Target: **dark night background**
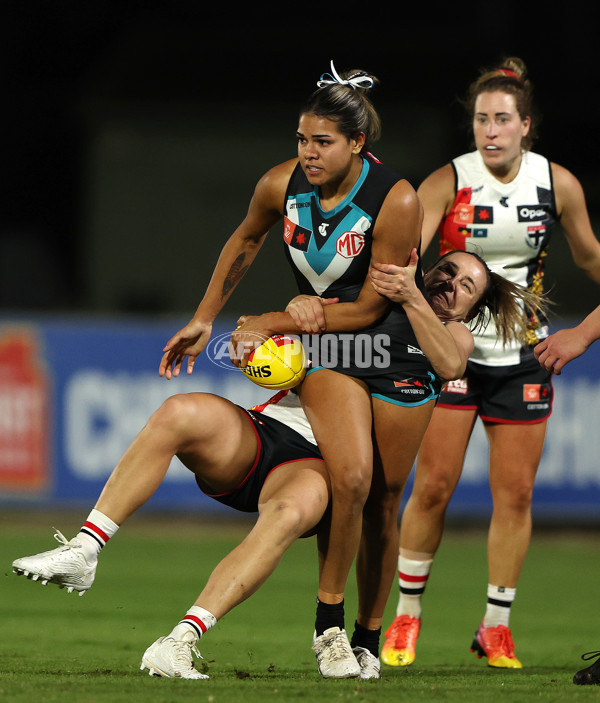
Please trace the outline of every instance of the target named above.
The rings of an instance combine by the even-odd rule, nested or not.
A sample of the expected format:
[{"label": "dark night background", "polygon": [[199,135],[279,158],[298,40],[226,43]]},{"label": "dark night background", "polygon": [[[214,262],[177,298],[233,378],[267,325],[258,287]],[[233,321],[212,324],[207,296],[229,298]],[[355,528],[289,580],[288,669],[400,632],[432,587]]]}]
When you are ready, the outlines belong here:
[{"label": "dark night background", "polygon": [[[543,118],[536,150],[571,170],[583,184],[596,233],[600,232],[600,177],[597,166],[598,90],[597,32],[588,12],[570,4],[568,17],[546,8],[529,15],[515,6],[480,5],[475,13],[460,5],[444,18],[427,5],[421,13],[384,10],[376,2],[359,10],[316,4],[270,8],[265,4],[209,10],[202,2],[124,2],[7,2],[0,11],[3,114],[0,231],[0,308],[8,313],[68,312],[95,314],[191,315],[200,299],[222,244],[245,213],[256,180],[271,166],[294,155],[297,109],[333,58],[338,69],[366,68],[382,80],[372,98],[383,119],[384,135],[375,153],[417,185],[428,173],[470,148],[469,132],[457,100],[480,69],[507,55],[520,55],[527,63]],[[235,314],[281,307],[295,291],[275,233],[227,307]],[[600,302],[596,288],[574,267],[560,229],[550,250],[548,284],[554,288],[558,317],[581,316]]]}]

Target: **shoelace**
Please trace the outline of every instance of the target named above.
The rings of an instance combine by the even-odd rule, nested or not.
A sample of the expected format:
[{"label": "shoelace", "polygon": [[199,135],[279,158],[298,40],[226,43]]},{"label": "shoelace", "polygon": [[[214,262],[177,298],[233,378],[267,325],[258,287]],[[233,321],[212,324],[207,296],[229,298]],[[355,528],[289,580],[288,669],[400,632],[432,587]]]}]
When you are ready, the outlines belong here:
[{"label": "shoelace", "polygon": [[53,527],[56,531],[54,535],[55,540],[64,546],[70,546],[70,544],[66,537],[57,528]]},{"label": "shoelace", "polygon": [[498,638],[498,645],[504,654],[509,657],[514,657],[514,643],[512,639],[511,633],[509,628],[503,627],[493,628]]},{"label": "shoelace", "polygon": [[592,659],[600,657],[600,651],[592,651],[581,655],[581,659],[585,661],[588,661]]},{"label": "shoelace", "polygon": [[175,641],[175,656],[177,663],[184,664],[187,666],[192,667],[193,662],[192,657],[192,653],[199,659],[204,659],[195,645],[191,643],[183,641]]},{"label": "shoelace", "polygon": [[338,633],[323,641],[324,646],[330,647],[329,653],[329,660],[341,660],[353,655],[353,654],[347,642],[347,638],[342,633]]}]

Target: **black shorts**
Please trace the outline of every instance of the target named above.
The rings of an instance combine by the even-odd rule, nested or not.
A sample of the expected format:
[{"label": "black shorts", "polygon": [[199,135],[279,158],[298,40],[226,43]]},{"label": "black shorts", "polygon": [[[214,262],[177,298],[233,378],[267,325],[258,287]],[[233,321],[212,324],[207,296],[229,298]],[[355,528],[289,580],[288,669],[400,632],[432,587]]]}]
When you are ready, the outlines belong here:
[{"label": "black shorts", "polygon": [[[370,396],[394,404],[409,407],[417,406],[438,398],[441,387],[441,382],[433,373],[429,372],[410,375],[391,369],[384,374],[378,374],[331,369],[338,372],[361,380],[367,385]],[[317,367],[308,371],[307,375],[317,372],[325,367]]]},{"label": "black shorts", "polygon": [[314,345],[312,337],[309,356],[312,366],[308,373],[315,373],[324,368],[358,379],[365,383],[371,396],[401,406],[418,406],[438,398],[442,385],[441,381],[434,373],[430,362],[419,347],[413,331],[404,312],[392,308],[383,320],[368,328],[355,333],[327,333],[317,338],[318,342]]},{"label": "black shorts", "polygon": [[439,407],[455,409],[476,410],[483,421],[508,424],[533,424],[543,422],[551,415],[553,400],[552,374],[543,369],[533,356],[516,365],[506,366],[487,366],[469,361],[465,375],[460,379],[449,382],[444,386],[438,402]]},{"label": "black shorts", "polygon": [[236,489],[220,494],[210,494],[203,490],[202,486],[198,484],[206,495],[226,505],[243,512],[257,512],[260,493],[269,474],[281,465],[309,459],[323,460],[318,447],[307,440],[300,434],[278,420],[260,413],[244,409],[256,434],[258,444],[257,453],[253,465],[244,479]]}]

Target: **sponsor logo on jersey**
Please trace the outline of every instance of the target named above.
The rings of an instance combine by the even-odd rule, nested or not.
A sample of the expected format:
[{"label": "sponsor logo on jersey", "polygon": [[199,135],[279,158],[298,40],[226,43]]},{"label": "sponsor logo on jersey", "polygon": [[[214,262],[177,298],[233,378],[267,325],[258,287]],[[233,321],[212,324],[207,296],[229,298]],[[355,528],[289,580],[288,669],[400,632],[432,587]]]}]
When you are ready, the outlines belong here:
[{"label": "sponsor logo on jersey", "polygon": [[408,378],[400,381],[394,381],[394,387],[401,389],[403,393],[412,394],[416,394],[421,395],[425,393],[427,389],[426,385],[423,382],[416,378]]},{"label": "sponsor logo on jersey", "polygon": [[549,219],[549,210],[550,206],[547,204],[541,203],[543,204],[527,205],[521,205],[517,206],[518,221],[521,222],[546,221]]},{"label": "sponsor logo on jersey", "polygon": [[336,246],[336,252],[345,258],[354,258],[359,255],[365,245],[365,235],[350,231],[344,233],[337,239]]},{"label": "sponsor logo on jersey", "polygon": [[523,401],[528,403],[546,400],[549,395],[549,390],[547,384],[523,384]]},{"label": "sponsor logo on jersey", "polygon": [[419,354],[424,355],[423,351],[420,349],[411,345],[407,345],[407,349],[408,353]]},{"label": "sponsor logo on jersey", "polygon": [[327,229],[330,226],[329,223],[321,223],[318,228],[319,234],[324,237],[327,237],[328,234]]},{"label": "sponsor logo on jersey", "polygon": [[311,231],[291,221],[288,217],[284,217],[284,241],[290,246],[301,251],[306,252],[308,249],[312,235]]},{"label": "sponsor logo on jersey", "polygon": [[508,208],[508,196],[502,196],[499,201],[501,206]]},{"label": "sponsor logo on jersey", "polygon": [[474,205],[466,203],[458,203],[454,212],[454,222],[460,224],[493,224],[493,207]]},{"label": "sponsor logo on jersey", "polygon": [[468,392],[468,382],[466,378],[462,378],[450,381],[445,385],[443,391],[451,393],[456,393],[464,395]]}]

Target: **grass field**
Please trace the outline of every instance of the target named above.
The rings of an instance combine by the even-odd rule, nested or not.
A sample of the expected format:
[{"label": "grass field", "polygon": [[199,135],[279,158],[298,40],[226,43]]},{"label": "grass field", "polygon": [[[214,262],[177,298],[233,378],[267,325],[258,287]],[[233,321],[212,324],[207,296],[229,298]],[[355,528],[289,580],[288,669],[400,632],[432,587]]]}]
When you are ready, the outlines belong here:
[{"label": "grass field", "polygon": [[[12,559],[54,547],[52,524],[71,538],[85,516],[77,514],[34,516],[5,511],[0,519],[0,555],[2,564],[0,662],[0,699],[9,702],[121,703],[194,701],[211,703],[289,701],[345,701],[366,702],[459,701],[463,703],[600,700],[600,686],[574,686],[572,674],[581,667],[580,653],[600,648],[600,634],[597,597],[600,578],[600,533],[535,532],[511,618],[518,655],[526,667],[519,671],[493,670],[468,651],[472,636],[482,617],[486,590],[485,532],[449,530],[436,560],[425,598],[425,613],[416,662],[409,669],[384,668],[382,681],[324,680],[317,673],[311,644],[316,586],[315,539],[301,540],[288,552],[278,570],[256,595],[223,619],[199,644],[212,678],[204,682],[154,678],[138,670],[142,652],[160,635],[167,634],[193,602],[215,563],[242,538],[248,523],[207,522],[195,517],[136,515],[105,548],[94,587],[82,598],[50,585],[45,587],[12,574]],[[357,601],[352,583],[346,598],[347,626],[352,624]],[[392,620],[397,598],[395,590],[388,604],[386,624]]]}]

